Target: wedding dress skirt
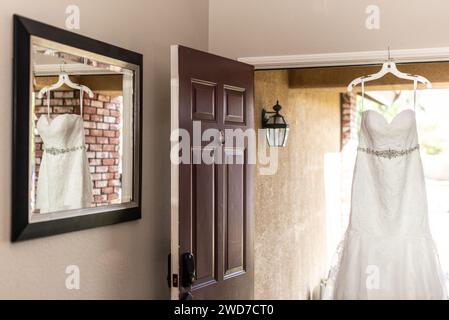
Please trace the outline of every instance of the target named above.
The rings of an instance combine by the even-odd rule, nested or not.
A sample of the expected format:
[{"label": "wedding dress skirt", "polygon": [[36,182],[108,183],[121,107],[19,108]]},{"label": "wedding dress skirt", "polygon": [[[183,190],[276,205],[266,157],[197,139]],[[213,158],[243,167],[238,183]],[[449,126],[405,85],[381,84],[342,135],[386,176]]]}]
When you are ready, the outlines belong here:
[{"label": "wedding dress skirt", "polygon": [[350,222],[344,238],[337,251],[336,260],[330,271],[324,293],[324,299],[446,299],[447,295],[443,276],[435,246],[429,229],[425,183],[419,149],[415,115],[414,110],[403,110],[389,124],[381,114],[370,110],[362,112],[362,117],[359,144],[353,179]]},{"label": "wedding dress skirt", "polygon": [[92,202],[92,183],[86,151],[83,120],[81,116],[76,114],[62,114],[50,120],[48,116],[41,116],[37,123],[37,128],[44,144],[44,151],[40,166],[37,185],[37,191],[36,208],[40,209],[40,213],[53,212],[63,210],[86,208],[91,206]]}]

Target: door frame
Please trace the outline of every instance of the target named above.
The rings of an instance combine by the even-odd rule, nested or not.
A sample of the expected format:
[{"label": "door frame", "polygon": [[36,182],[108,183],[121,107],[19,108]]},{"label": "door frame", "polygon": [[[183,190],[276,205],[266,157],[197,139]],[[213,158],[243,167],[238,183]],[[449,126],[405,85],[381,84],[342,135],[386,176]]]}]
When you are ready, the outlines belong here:
[{"label": "door frame", "polygon": [[[378,64],[385,61],[388,55],[388,50],[379,50],[375,51],[359,51],[335,53],[309,54],[289,55],[242,57],[235,60],[246,63],[254,66],[256,70],[299,68],[362,65]],[[179,166],[171,161],[171,236],[170,283],[173,283],[173,274],[179,275],[177,271],[179,263]],[[390,54],[396,63],[413,63],[426,62],[449,61],[449,47],[437,47],[431,48],[390,50]],[[171,66],[170,81],[171,91],[171,131],[178,129],[179,117],[179,85],[178,62],[178,45],[172,45],[170,48]],[[179,278],[178,281],[178,287],[170,286],[170,298],[173,300],[179,300]],[[171,148],[175,147],[178,141],[171,141]]]},{"label": "door frame", "polygon": [[[170,288],[170,296],[171,300],[179,300],[180,289],[179,284],[179,272],[177,271],[179,267],[179,165],[172,162],[170,156],[171,170],[171,239],[171,248],[170,261],[169,259],[170,266],[169,283],[171,283]],[[175,130],[179,128],[179,80],[178,59],[179,45],[173,45],[170,47],[171,55],[170,54],[171,62],[171,80],[170,84],[171,88],[171,129],[170,134]],[[173,284],[174,280],[173,277],[174,273],[178,275],[178,286],[174,288]],[[176,146],[177,142],[171,139],[171,151]]]},{"label": "door frame", "polygon": [[[256,70],[271,69],[305,68],[310,67],[319,67],[342,66],[378,64],[387,60],[388,54],[388,50],[378,50],[376,51],[360,51],[333,53],[307,54],[268,56],[240,57],[237,61],[243,62],[254,66]],[[390,50],[390,56],[398,63],[412,63],[449,61],[449,47],[436,47],[432,48],[406,49]]]}]

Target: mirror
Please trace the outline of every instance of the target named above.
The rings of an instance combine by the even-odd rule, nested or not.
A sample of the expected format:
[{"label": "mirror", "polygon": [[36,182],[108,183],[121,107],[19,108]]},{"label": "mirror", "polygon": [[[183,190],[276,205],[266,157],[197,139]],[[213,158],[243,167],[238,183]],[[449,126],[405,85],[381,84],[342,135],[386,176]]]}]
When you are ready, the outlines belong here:
[{"label": "mirror", "polygon": [[[21,17],[15,16],[15,83],[14,128],[15,132],[14,157],[21,158],[27,153],[26,167],[17,167],[19,177],[26,171],[26,181],[21,181],[15,197],[26,194],[26,218],[22,210],[13,210],[13,223],[21,216],[22,229],[17,235],[13,226],[13,239],[47,235],[140,218],[140,124],[142,55]],[[34,230],[33,225],[38,225],[41,230],[44,223],[46,232],[27,234],[27,229]],[[18,62],[28,65],[29,73],[19,72]],[[20,37],[21,33],[29,34],[26,40]],[[22,99],[25,94],[29,99]]]}]

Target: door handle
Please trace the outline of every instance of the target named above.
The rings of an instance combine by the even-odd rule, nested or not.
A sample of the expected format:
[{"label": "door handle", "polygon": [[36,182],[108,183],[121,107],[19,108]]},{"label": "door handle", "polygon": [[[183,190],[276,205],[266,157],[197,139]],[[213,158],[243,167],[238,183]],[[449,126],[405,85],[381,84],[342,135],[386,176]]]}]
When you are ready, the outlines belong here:
[{"label": "door handle", "polygon": [[187,253],[182,254],[182,287],[186,288],[191,286],[194,282],[196,278],[196,271],[194,255],[189,252],[185,252]]}]

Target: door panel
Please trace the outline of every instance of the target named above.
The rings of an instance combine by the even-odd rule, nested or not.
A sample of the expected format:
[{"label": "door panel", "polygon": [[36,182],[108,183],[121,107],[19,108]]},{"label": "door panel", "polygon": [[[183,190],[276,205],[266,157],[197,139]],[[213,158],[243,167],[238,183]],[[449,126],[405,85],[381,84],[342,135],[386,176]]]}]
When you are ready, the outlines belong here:
[{"label": "door panel", "polygon": [[226,192],[225,194],[226,206],[224,219],[225,241],[225,246],[224,253],[225,261],[224,278],[226,279],[240,274],[246,272],[244,263],[245,249],[245,227],[246,223],[245,206],[246,201],[245,192],[245,181],[244,152],[240,150],[225,150],[225,179],[224,184]]},{"label": "door panel", "polygon": [[245,124],[245,113],[246,109],[245,106],[246,96],[245,98],[246,92],[244,88],[239,88],[225,85],[224,90],[224,95],[225,99],[224,103],[225,121],[227,123],[232,123]]},{"label": "door panel", "polygon": [[[176,86],[171,86],[178,91],[172,94],[172,101],[177,102],[177,109],[171,112],[178,117],[172,123],[172,129],[179,128],[187,130],[190,134],[192,164],[180,164],[172,170],[172,182],[178,183],[177,189],[172,189],[172,218],[177,219],[173,212],[178,214],[178,233],[171,238],[179,242],[172,245],[172,256],[176,254],[178,259],[184,252],[192,252],[196,260],[197,279],[191,287],[179,289],[180,293],[190,292],[194,299],[253,299],[253,212],[252,195],[254,166],[245,162],[247,158],[247,145],[239,149],[233,147],[222,141],[201,141],[193,136],[193,121],[199,121],[201,125],[201,133],[208,129],[215,129],[219,132],[229,128],[245,130],[253,127],[253,83],[254,71],[252,66],[218,56],[181,46],[171,48],[177,52],[171,66],[175,66]],[[201,162],[201,152],[212,153],[214,162],[210,164]],[[179,272],[182,279],[183,266],[179,265]],[[175,274],[177,265],[173,265]],[[176,220],[171,224],[176,226]]]},{"label": "door panel", "polygon": [[[216,222],[216,169],[214,164],[192,164],[192,228],[191,233],[193,237],[191,251],[196,258],[196,262],[197,278],[192,289],[198,288],[208,283],[217,281],[215,268],[216,264],[215,228]],[[195,158],[200,152],[193,152]],[[194,163],[201,163],[198,158]],[[199,151],[204,151],[204,148],[199,148]],[[214,152],[214,150],[206,150]]]},{"label": "door panel", "polygon": [[216,121],[215,113],[216,99],[216,83],[196,79],[192,79],[192,118],[195,120],[209,120]]}]

